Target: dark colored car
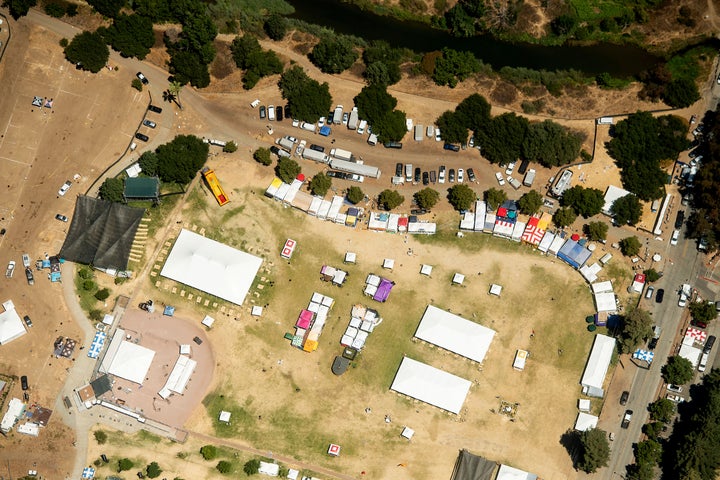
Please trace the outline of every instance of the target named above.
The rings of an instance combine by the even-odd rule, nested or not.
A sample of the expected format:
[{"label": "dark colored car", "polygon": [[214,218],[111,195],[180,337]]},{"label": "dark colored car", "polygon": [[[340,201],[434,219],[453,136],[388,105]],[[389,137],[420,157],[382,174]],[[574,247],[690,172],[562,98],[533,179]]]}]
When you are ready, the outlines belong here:
[{"label": "dark colored car", "polygon": [[455,181],[455,170],[451,168],[448,172],[448,182],[450,183],[454,183]]},{"label": "dark colored car", "polygon": [[283,108],[279,106],[276,109],[276,120],[278,121],[282,121],[283,119]]},{"label": "dark colored car", "polygon": [[626,429],[629,427],[633,414],[633,410],[626,410],[622,420],[621,427],[621,428]]},{"label": "dark colored car", "polygon": [[196,336],[196,337],[193,338],[193,340],[197,345],[201,345],[203,343],[202,339]]},{"label": "dark colored car", "polygon": [[145,142],[149,141],[149,137],[146,135],[138,132],[138,133],[135,134],[135,138]]},{"label": "dark colored car", "polygon": [[326,125],[330,125],[334,123],[334,111],[330,111],[327,117]]},{"label": "dark colored car", "polygon": [[443,147],[444,150],[455,151],[453,152],[458,152],[460,151],[460,147],[457,145],[456,145],[449,143],[445,143]]},{"label": "dark colored car", "polygon": [[658,339],[656,338],[651,338],[648,344],[648,348],[649,350],[653,350],[656,348],[658,341]]},{"label": "dark colored car", "polygon": [[261,119],[265,119],[266,117],[266,108],[264,105],[259,107],[259,118]]},{"label": "dark colored car", "polygon": [[108,458],[105,454],[101,454],[101,459],[102,459],[104,463],[109,463],[109,459]]},{"label": "dark colored car", "polygon": [[28,382],[27,376],[23,375],[22,377],[21,375],[21,386],[23,391],[28,390],[29,387]]},{"label": "dark colored car", "polygon": [[143,83],[141,84],[147,85],[149,84],[149,80],[144,76],[142,72],[137,72],[136,75],[138,79]]},{"label": "dark colored car", "polygon": [[699,320],[693,319],[691,322],[692,325],[703,329],[707,328],[708,324]]},{"label": "dark colored car", "polygon": [[677,212],[675,223],[675,229],[680,229],[682,226],[684,222],[685,213],[682,209]]},{"label": "dark colored car", "polygon": [[334,171],[328,171],[326,175],[329,177],[341,179],[347,180],[346,179],[350,178],[350,174],[344,172]]},{"label": "dark colored car", "polygon": [[517,170],[518,174],[523,175],[526,173],[527,169],[529,166],[529,160],[525,159],[521,162],[521,163]]},{"label": "dark colored car", "polygon": [[285,118],[291,118],[291,113],[289,104],[286,104],[284,107],[284,114]]},{"label": "dark colored car", "polygon": [[400,177],[404,175],[403,174],[404,167],[402,163],[396,163],[396,167],[395,174],[396,177]]},{"label": "dark colored car", "polygon": [[323,153],[324,153],[325,149],[324,147],[315,144],[311,144],[309,148],[316,151]]},{"label": "dark colored car", "polygon": [[434,184],[435,182],[436,184],[436,174],[435,170],[431,170],[429,173],[430,178],[430,182]]},{"label": "dark colored car", "polygon": [[385,148],[388,148],[401,149],[403,144],[400,142],[394,142],[390,141],[392,142],[387,142],[383,144]]},{"label": "dark colored car", "polygon": [[623,391],[620,398],[620,405],[626,405],[629,397],[629,391]]},{"label": "dark colored car", "polygon": [[420,182],[421,178],[421,169],[418,167],[416,167],[414,171],[414,182]]},{"label": "dark colored car", "polygon": [[470,169],[467,169],[467,174],[470,182],[474,182],[476,181],[476,177],[472,168],[468,168]]},{"label": "dark colored car", "polygon": [[424,209],[412,209],[411,211],[411,215],[422,215],[428,213],[428,210]]},{"label": "dark colored car", "polygon": [[151,104],[150,106],[149,104],[148,110],[158,114],[162,112],[162,108]]},{"label": "dark colored car", "polygon": [[429,183],[429,173],[426,171],[422,173],[422,181],[423,185],[428,185]]},{"label": "dark colored car", "polygon": [[662,303],[664,296],[664,289],[658,289],[656,293],[655,298],[656,303]]},{"label": "dark colored car", "polygon": [[25,323],[29,328],[33,326],[33,324],[29,316],[25,315],[23,318],[23,319]]},{"label": "dark colored car", "polygon": [[716,341],[716,337],[712,335],[710,335],[707,340],[703,349],[703,353],[707,353],[708,354],[710,353],[715,342]]}]

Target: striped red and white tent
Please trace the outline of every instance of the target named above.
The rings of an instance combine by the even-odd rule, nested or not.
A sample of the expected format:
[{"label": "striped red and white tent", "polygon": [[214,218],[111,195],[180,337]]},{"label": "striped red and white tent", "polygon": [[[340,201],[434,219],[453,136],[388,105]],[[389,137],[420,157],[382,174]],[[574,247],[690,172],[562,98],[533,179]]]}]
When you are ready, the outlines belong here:
[{"label": "striped red and white tent", "polygon": [[696,343],[704,344],[707,339],[707,332],[693,327],[689,327],[686,332],[685,337],[688,338],[692,338]]},{"label": "striped red and white tent", "polygon": [[522,242],[532,243],[532,239],[537,229],[539,218],[532,216],[529,220],[521,238]]}]

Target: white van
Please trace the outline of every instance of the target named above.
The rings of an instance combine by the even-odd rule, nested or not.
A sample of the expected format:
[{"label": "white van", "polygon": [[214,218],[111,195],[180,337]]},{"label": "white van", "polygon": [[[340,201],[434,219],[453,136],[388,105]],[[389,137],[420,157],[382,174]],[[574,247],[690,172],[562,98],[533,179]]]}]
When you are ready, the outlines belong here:
[{"label": "white van", "polygon": [[411,164],[406,164],[405,167],[405,178],[406,182],[412,182],[413,180],[413,165]]},{"label": "white van", "polygon": [[707,363],[709,358],[709,354],[707,353],[703,353],[700,360],[698,367],[698,371],[703,373],[706,369]]},{"label": "white van", "polygon": [[275,121],[275,108],[273,105],[269,105],[268,108],[268,120],[271,121]]},{"label": "white van", "polygon": [[370,134],[368,139],[367,142],[369,145],[374,146],[377,144],[378,139],[376,134]]},{"label": "white van", "polygon": [[310,123],[304,122],[301,124],[301,128],[308,131],[315,132],[316,128],[315,124],[314,123]]}]

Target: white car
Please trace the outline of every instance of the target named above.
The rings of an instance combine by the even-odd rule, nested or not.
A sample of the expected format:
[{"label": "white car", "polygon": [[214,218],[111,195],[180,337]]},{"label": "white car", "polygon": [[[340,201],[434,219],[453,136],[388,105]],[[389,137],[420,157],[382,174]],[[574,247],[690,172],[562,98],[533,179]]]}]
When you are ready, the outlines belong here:
[{"label": "white car", "polygon": [[442,141],[441,135],[441,131],[440,129],[436,127],[435,130],[435,138],[436,142],[438,142]]},{"label": "white car", "polygon": [[457,172],[457,182],[459,183],[463,183],[464,181],[464,170],[462,169],[458,169]]},{"label": "white car", "polygon": [[670,384],[667,385],[667,390],[677,393],[682,393],[683,389],[683,387],[681,386]]},{"label": "white car", "polygon": [[496,178],[500,186],[504,186],[505,185],[505,181],[502,174],[500,172],[496,172],[495,175]]},{"label": "white car", "polygon": [[293,119],[292,122],[292,126],[295,127],[300,127],[300,121],[295,119]]},{"label": "white car", "polygon": [[670,244],[674,246],[678,244],[678,242],[680,231],[678,230],[674,230],[671,239]]},{"label": "white car", "polygon": [[71,181],[67,180],[62,186],[58,193],[59,196],[64,196],[71,187],[72,185]]},{"label": "white car", "polygon": [[260,101],[259,99],[255,99],[255,100],[251,102],[251,107],[254,108],[258,107],[260,105]]},{"label": "white car", "polygon": [[297,155],[301,155],[303,152],[305,148],[306,144],[306,140],[301,140],[299,144],[296,149],[296,153]]},{"label": "white car", "polygon": [[446,167],[443,165],[439,167],[439,170],[438,181],[440,184],[444,184],[446,180]]},{"label": "white car", "polygon": [[517,162],[510,162],[507,166],[505,172],[506,175],[510,175],[513,173],[516,163]]},{"label": "white car", "polygon": [[326,117],[320,117],[317,123],[319,129],[325,125],[326,121]]},{"label": "white car", "polygon": [[688,297],[685,293],[681,292],[679,295],[678,306],[680,307],[684,307],[687,305]]},{"label": "white car", "polygon": [[268,108],[267,113],[268,111],[268,120],[270,121],[274,121],[276,120],[275,113],[275,109],[274,105],[269,105]]},{"label": "white car", "polygon": [[684,398],[678,395],[671,394],[667,394],[666,397],[669,400],[677,404],[680,403],[684,402],[685,400]]},{"label": "white car", "polygon": [[26,268],[30,267],[31,263],[29,254],[25,253],[27,254],[23,254],[22,257],[23,266]]}]

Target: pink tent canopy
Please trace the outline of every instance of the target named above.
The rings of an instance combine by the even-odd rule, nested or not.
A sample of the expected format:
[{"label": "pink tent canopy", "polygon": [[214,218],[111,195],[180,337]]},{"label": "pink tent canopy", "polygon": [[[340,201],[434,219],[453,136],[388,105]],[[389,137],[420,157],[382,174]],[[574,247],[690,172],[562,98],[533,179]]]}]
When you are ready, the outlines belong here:
[{"label": "pink tent canopy", "polygon": [[311,322],[313,317],[313,313],[307,310],[302,310],[297,320],[296,325],[298,327],[305,329],[309,328]]}]

